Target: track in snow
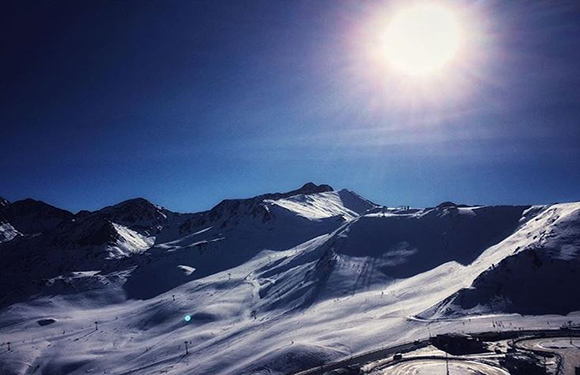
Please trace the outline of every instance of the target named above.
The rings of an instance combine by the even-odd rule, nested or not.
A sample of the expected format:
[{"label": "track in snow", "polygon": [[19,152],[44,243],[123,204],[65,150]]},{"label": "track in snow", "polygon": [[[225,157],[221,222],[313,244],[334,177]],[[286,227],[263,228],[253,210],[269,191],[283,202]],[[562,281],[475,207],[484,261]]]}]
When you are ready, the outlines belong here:
[{"label": "track in snow", "polygon": [[[446,366],[445,359],[435,359],[423,358],[421,359],[412,359],[398,363],[383,370],[377,374],[386,375],[425,375],[446,374]],[[495,366],[490,365],[475,361],[467,360],[463,360],[449,359],[449,375],[510,375],[507,371]]]}]

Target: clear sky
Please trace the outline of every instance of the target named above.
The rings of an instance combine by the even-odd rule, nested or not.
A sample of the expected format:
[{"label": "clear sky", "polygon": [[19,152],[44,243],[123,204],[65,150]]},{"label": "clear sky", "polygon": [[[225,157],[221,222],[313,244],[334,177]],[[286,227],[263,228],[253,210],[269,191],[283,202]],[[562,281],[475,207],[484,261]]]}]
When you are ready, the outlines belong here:
[{"label": "clear sky", "polygon": [[580,3],[576,1],[453,1],[465,34],[460,58],[436,77],[420,81],[393,73],[373,56],[374,41],[400,2],[372,0],[92,1],[19,1],[4,3],[0,17],[1,58],[0,105],[0,195],[12,200],[32,197],[71,210],[94,209],[140,195],[173,210],[191,212],[209,208],[222,199],[295,189],[309,180],[351,190],[384,205],[429,206],[445,200],[474,204],[533,203],[580,200]]}]

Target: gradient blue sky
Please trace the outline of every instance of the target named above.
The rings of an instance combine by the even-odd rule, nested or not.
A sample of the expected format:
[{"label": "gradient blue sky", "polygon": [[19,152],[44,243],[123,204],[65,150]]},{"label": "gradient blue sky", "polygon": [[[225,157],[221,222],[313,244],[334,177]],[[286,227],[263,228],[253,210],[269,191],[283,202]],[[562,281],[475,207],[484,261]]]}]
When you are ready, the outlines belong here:
[{"label": "gradient blue sky", "polygon": [[206,210],[224,198],[245,197],[268,192],[290,190],[308,181],[352,189],[372,200],[387,205],[431,206],[445,200],[484,204],[547,203],[580,199],[580,4],[576,1],[455,1],[470,18],[462,21],[478,27],[470,39],[469,56],[428,87],[412,85],[373,64],[365,55],[378,15],[392,11],[392,1],[315,0],[151,1],[22,1],[4,4],[0,18],[0,39],[2,44],[0,102],[0,195],[12,200],[32,197],[71,210],[94,209],[139,195],[176,211]]}]

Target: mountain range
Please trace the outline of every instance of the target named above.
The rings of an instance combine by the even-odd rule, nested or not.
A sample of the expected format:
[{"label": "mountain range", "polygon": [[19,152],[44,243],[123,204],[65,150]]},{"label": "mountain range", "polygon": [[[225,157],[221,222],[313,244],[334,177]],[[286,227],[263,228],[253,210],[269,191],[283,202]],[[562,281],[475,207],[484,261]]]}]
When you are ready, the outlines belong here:
[{"label": "mountain range", "polygon": [[[286,374],[389,344],[407,342],[436,332],[477,331],[488,330],[491,322],[502,320],[513,326],[538,327],[580,319],[580,203],[515,206],[475,206],[445,202],[432,208],[389,207],[376,204],[349,190],[308,183],[295,191],[259,195],[254,198],[225,200],[206,212],[176,213],[139,197],[99,210],[73,213],[33,199],[11,202],[0,199],[0,373],[19,374],[29,371],[50,374],[146,374],[168,372],[179,374]],[[10,342],[10,351],[2,350]]]}]

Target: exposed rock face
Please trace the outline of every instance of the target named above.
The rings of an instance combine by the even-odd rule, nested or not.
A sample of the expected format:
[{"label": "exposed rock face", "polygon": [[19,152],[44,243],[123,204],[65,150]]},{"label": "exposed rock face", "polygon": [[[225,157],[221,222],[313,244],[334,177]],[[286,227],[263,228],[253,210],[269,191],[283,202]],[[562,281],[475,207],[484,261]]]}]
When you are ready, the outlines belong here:
[{"label": "exposed rock face", "polygon": [[0,197],[0,208],[7,206],[11,203],[6,199],[2,197]]}]

